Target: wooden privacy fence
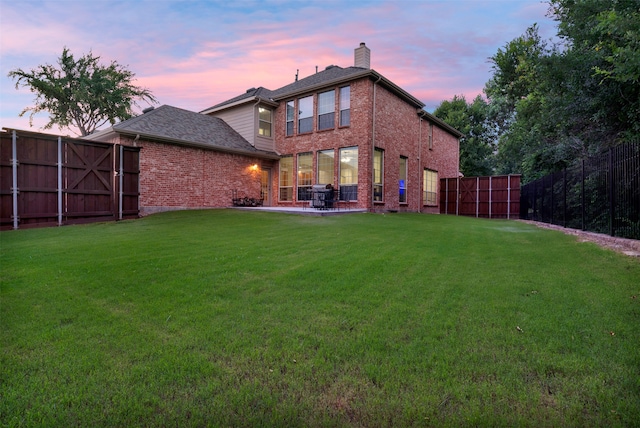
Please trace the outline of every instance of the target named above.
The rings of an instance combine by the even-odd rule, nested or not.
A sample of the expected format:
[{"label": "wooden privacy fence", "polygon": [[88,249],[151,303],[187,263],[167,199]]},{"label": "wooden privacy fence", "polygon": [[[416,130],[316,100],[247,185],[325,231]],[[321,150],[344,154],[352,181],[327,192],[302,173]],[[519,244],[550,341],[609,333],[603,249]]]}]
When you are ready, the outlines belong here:
[{"label": "wooden privacy fence", "polygon": [[3,129],[0,144],[0,229],[15,229],[28,227],[60,225],[132,218],[138,217],[139,177],[139,148],[95,142],[16,130]]},{"label": "wooden privacy fence", "polygon": [[519,218],[520,206],[520,175],[506,175],[502,176],[478,177],[450,178],[440,179],[440,213],[447,214],[488,218],[505,218],[510,219]]}]

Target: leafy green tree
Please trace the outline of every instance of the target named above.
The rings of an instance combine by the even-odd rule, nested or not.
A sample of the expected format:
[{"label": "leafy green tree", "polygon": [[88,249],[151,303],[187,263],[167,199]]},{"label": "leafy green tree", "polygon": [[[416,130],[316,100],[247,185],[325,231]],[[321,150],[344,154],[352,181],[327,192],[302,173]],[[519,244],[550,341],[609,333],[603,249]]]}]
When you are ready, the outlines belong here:
[{"label": "leafy green tree", "polygon": [[621,141],[636,140],[640,134],[640,123],[637,119],[640,114],[640,6],[637,0],[615,0],[611,1],[591,0],[551,0],[550,14],[558,23],[559,35],[568,46],[566,56],[582,60],[581,66],[585,67],[588,73],[583,101],[590,101],[585,106],[583,114],[593,122],[586,129],[605,142],[604,147]]},{"label": "leafy green tree", "polygon": [[501,174],[514,173],[521,173],[526,176],[541,166],[550,162],[549,150],[543,155],[540,150],[547,143],[541,129],[549,123],[540,119],[545,114],[546,102],[546,81],[544,77],[548,72],[548,61],[543,60],[549,57],[552,52],[540,38],[537,25],[533,25],[521,36],[508,43],[491,58],[493,65],[493,76],[485,86],[485,92],[489,100],[488,117],[498,135],[498,152],[496,158],[496,171]]},{"label": "leafy green tree", "polygon": [[492,143],[495,138],[487,121],[488,107],[486,101],[480,96],[476,97],[472,103],[467,103],[465,97],[456,95],[451,101],[444,101],[434,110],[434,115],[457,129],[465,135],[460,140],[460,171],[466,176],[484,176],[493,174],[493,154],[494,148]]},{"label": "leafy green tree", "polygon": [[640,135],[640,55],[640,11],[637,0],[550,0],[549,16],[558,22],[558,35],[562,43],[551,47],[539,37],[537,26],[531,26],[522,36],[511,41],[490,58],[493,65],[493,76],[484,87],[489,102],[489,117],[499,136],[496,170],[501,173],[523,173],[525,182],[561,168],[579,159],[621,142],[638,139]]},{"label": "leafy green tree", "polygon": [[30,126],[36,113],[45,111],[49,112],[49,121],[44,128],[49,129],[56,125],[61,129],[75,127],[82,136],[89,134],[107,122],[112,124],[119,120],[125,120],[134,116],[131,105],[137,105],[136,100],[142,100],[156,104],[156,100],[149,90],[132,85],[134,74],[113,60],[107,67],[99,63],[100,57],[89,53],[76,60],[65,46],[56,66],[45,64],[29,71],[16,69],[9,72],[8,76],[16,80],[16,88],[27,87],[36,94],[35,106],[26,108],[20,113],[20,117],[30,111]]}]

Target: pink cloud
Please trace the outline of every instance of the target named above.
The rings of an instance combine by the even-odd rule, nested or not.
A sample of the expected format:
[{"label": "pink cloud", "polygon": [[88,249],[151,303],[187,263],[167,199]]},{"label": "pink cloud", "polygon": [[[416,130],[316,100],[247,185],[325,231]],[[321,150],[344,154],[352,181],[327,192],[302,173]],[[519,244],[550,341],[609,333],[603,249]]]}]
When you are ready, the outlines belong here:
[{"label": "pink cloud", "polygon": [[[535,1],[514,2],[510,1],[424,2],[356,2],[348,3],[271,1],[262,9],[257,2],[248,7],[241,2],[229,4],[180,2],[128,3],[95,1],[89,2],[66,2],[3,4],[2,33],[0,48],[2,74],[15,67],[29,68],[45,62],[55,62],[64,45],[79,55],[91,50],[106,62],[115,60],[136,74],[136,83],[151,90],[162,103],[198,111],[242,93],[249,87],[260,86],[274,89],[293,82],[297,69],[301,79],[331,64],[347,67],[353,64],[353,50],[363,41],[372,49],[371,64],[373,68],[430,106],[463,93],[469,101],[480,93],[490,74],[490,65],[487,60],[497,49],[524,32],[531,23],[543,20],[546,6]],[[34,98],[15,90],[8,78],[0,80],[0,93],[3,99],[2,120],[9,120],[8,106],[17,113]]]}]

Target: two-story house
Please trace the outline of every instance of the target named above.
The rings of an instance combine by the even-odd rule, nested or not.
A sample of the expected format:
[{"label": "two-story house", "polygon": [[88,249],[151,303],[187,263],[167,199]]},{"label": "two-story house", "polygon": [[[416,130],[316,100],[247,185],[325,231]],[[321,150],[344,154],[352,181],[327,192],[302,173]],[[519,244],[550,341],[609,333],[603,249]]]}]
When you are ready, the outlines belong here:
[{"label": "two-story house", "polygon": [[392,211],[438,212],[439,179],[459,176],[459,140],[461,133],[424,110],[423,103],[370,67],[370,49],[362,42],[354,52],[354,65],[346,68],[333,65],[278,89],[252,88],[238,96],[197,113],[165,105],[93,135],[92,139],[142,147],[140,161],[141,210],[143,214],[170,209],[230,206],[233,189],[248,196],[262,196],[266,206],[299,207],[309,203],[314,185],[331,185],[336,191],[337,198],[351,207],[377,212]]}]

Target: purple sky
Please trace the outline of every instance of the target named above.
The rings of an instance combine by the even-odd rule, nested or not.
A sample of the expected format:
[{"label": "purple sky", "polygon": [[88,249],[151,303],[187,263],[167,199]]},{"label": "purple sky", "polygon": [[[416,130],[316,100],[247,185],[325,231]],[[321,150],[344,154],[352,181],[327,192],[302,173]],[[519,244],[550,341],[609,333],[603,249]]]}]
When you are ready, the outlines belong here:
[{"label": "purple sky", "polygon": [[[17,117],[22,108],[33,105],[34,96],[26,89],[17,90],[7,73],[17,68],[28,70],[45,63],[54,64],[65,46],[77,57],[90,51],[102,57],[105,64],[114,60],[135,73],[137,85],[150,89],[160,103],[199,111],[258,86],[276,89],[293,81],[297,70],[301,79],[332,64],[345,67],[353,64],[353,50],[363,41],[371,50],[371,67],[424,102],[430,112],[441,102],[463,94],[469,101],[479,94],[491,75],[490,57],[508,42],[524,33],[528,26],[538,22],[542,38],[551,38],[556,34],[555,22],[546,17],[547,3],[536,0],[491,0],[307,1],[298,0],[226,1],[118,1],[84,0],[28,1],[0,0],[0,126],[29,130],[28,116]],[[32,130],[39,131],[47,121],[47,113],[36,115]],[[46,132],[59,133],[57,127]]]}]

